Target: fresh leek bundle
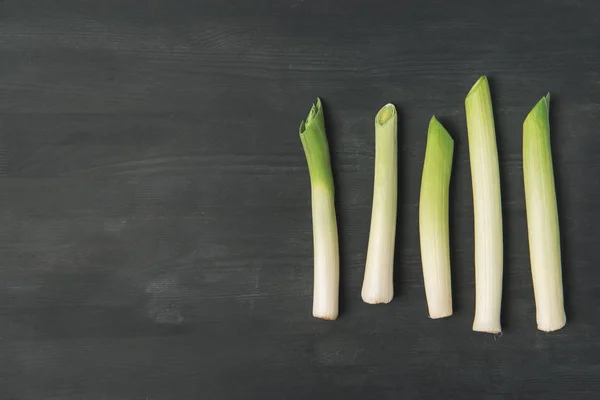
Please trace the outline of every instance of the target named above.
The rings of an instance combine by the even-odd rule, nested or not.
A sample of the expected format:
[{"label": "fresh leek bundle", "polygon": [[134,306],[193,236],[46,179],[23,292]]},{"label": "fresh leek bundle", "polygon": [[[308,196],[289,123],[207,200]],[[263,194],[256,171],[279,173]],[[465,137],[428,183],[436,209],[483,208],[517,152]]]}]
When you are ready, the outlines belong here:
[{"label": "fresh leek bundle", "polygon": [[476,294],[473,330],[482,332],[497,333],[501,332],[501,325],[500,321],[503,271],[503,247],[501,199],[498,156],[490,90],[487,78],[483,76],[475,83],[466,97],[465,102],[472,181],[474,214],[475,264],[475,274]]},{"label": "fresh leek bundle", "polygon": [[386,104],[377,114],[375,118],[375,168],[373,201],[370,232],[364,278],[361,295],[364,302],[372,304],[388,303],[392,300],[394,292],[393,285],[393,276],[397,205],[397,115],[396,108],[391,104]]},{"label": "fresh leek bundle", "polygon": [[540,331],[554,331],[562,328],[566,323],[563,296],[559,227],[550,139],[549,114],[549,106],[550,96],[548,95],[541,99],[528,115],[523,125],[523,168],[531,267],[536,307],[537,326]]},{"label": "fresh leek bundle", "polygon": [[449,226],[449,186],[451,174],[454,145],[453,139],[434,116],[429,125],[420,196],[419,213],[419,226],[422,264],[426,296],[430,318],[434,319],[446,317],[452,315],[452,298],[450,268]]},{"label": "fresh leek bundle", "polygon": [[312,219],[313,227],[314,261],[313,317],[329,320],[335,320],[338,315],[339,289],[339,255],[338,236],[334,198],[334,185],[328,143],[326,136],[322,104],[319,98],[312,107],[306,120],[301,123],[299,130],[301,140],[308,164],[311,186]]}]

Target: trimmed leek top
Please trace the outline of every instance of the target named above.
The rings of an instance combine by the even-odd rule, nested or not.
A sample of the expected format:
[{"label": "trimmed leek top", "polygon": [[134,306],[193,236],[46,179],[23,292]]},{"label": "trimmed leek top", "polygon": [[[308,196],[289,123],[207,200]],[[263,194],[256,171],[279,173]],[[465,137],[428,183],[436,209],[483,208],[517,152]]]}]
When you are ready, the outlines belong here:
[{"label": "trimmed leek top", "polygon": [[307,160],[311,182],[314,184],[323,184],[332,190],[334,186],[332,173],[328,142],[325,132],[325,125],[321,100],[318,97],[316,104],[313,104],[306,120],[302,121],[300,125],[299,132],[301,140]]}]

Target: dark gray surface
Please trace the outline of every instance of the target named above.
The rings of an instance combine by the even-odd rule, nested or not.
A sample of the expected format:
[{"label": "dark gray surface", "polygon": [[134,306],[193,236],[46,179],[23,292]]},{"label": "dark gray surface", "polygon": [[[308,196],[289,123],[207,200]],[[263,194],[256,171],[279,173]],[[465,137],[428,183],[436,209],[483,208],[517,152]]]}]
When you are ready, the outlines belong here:
[{"label": "dark gray surface", "polygon": [[[600,189],[600,5],[597,1],[491,2],[459,1],[414,2],[358,1],[46,1],[4,0],[0,8],[0,399],[243,399],[590,398],[600,398],[600,286],[598,212]],[[472,203],[463,101],[469,88],[482,73],[491,77],[501,164],[505,243],[504,336],[471,333],[474,301]],[[552,94],[552,131],[560,209],[568,322],[565,330],[552,334],[537,333],[528,257],[521,161],[521,125],[529,109],[549,90]],[[336,175],[342,251],[342,314],[334,323],[311,319],[312,251],[308,174],[297,130],[317,94],[324,100]],[[434,112],[456,139],[451,208],[455,316],[434,322],[427,318],[419,255],[417,207],[426,129]],[[370,216],[374,151],[373,118],[379,107],[391,101],[400,109],[400,199],[395,300],[385,307],[362,304],[360,294]]]}]

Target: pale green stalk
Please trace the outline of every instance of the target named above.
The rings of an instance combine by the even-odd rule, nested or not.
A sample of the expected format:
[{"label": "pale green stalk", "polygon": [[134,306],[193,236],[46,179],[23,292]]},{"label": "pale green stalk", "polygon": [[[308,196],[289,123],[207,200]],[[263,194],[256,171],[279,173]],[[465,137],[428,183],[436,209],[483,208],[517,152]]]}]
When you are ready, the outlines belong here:
[{"label": "pale green stalk", "polygon": [[498,156],[491,98],[488,81],[484,75],[475,83],[466,97],[465,102],[472,181],[474,213],[475,267],[475,284],[476,288],[475,311],[473,330],[482,332],[497,333],[501,332],[501,325],[500,321],[503,271],[503,247],[501,199]]},{"label": "pale green stalk", "polygon": [[306,120],[301,123],[299,131],[307,161],[310,175],[314,250],[314,279],[313,302],[313,317],[331,320],[337,319],[338,314],[339,290],[339,256],[338,235],[334,199],[334,185],[328,143],[325,131],[323,111],[321,102],[319,98],[312,107]]},{"label": "pale green stalk", "polygon": [[421,254],[425,290],[430,318],[434,319],[446,317],[452,315],[452,299],[450,265],[449,228],[449,187],[451,174],[454,145],[454,141],[445,129],[434,116],[431,120],[429,126],[421,186],[419,210],[419,223]]},{"label": "pale green stalk", "polygon": [[377,114],[375,118],[375,168],[373,201],[370,232],[363,285],[361,294],[363,301],[370,304],[389,303],[393,297],[393,273],[397,207],[397,113],[393,104],[386,104]]},{"label": "pale green stalk", "polygon": [[537,329],[544,331],[554,331],[562,328],[566,323],[566,317],[564,308],[561,263],[560,239],[558,215],[550,140],[549,109],[550,94],[540,100],[528,115],[523,125],[523,168],[531,267],[536,307]]}]

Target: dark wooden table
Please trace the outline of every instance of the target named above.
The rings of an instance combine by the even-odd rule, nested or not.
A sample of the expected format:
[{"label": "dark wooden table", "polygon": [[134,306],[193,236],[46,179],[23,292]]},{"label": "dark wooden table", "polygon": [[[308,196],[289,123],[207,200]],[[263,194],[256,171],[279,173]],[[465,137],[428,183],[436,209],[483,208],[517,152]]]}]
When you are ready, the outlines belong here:
[{"label": "dark wooden table", "polygon": [[[600,399],[600,213],[600,4],[596,1],[433,1],[425,2],[293,0],[279,1],[3,0],[0,4],[0,398],[13,400],[248,399]],[[463,102],[469,87],[484,73],[490,77],[496,115],[504,213],[505,271],[502,336],[472,333],[474,288],[472,196]],[[536,331],[525,217],[521,153],[522,123],[528,111],[549,90],[552,94],[552,134],[562,234],[567,327],[549,335]],[[316,95],[324,100],[337,187],[342,263],[342,313],[336,323],[312,319],[312,240],[308,173],[297,130]],[[452,262],[455,316],[434,322],[427,317],[419,253],[417,208],[427,124],[434,112],[456,140],[451,202]],[[395,300],[387,306],[368,306],[360,298],[371,207],[374,152],[373,117],[380,106],[391,101],[400,109],[400,188]]]}]

